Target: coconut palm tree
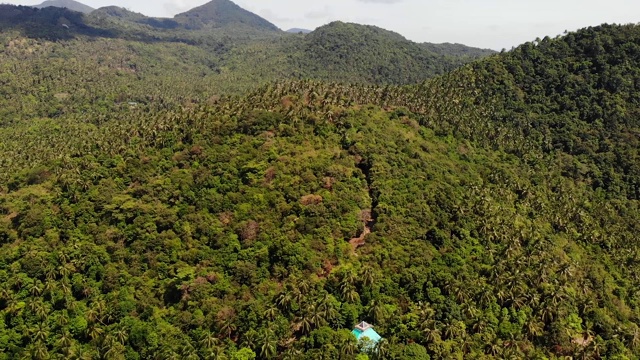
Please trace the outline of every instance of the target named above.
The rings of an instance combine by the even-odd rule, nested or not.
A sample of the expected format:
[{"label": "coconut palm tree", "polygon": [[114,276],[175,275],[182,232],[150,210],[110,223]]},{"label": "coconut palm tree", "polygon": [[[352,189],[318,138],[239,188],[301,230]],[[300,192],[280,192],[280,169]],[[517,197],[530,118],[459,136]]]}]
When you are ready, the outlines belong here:
[{"label": "coconut palm tree", "polygon": [[45,342],[39,340],[32,344],[31,348],[29,352],[32,358],[38,360],[44,360],[49,358],[49,356],[47,348]]},{"label": "coconut palm tree", "polygon": [[377,342],[372,353],[372,358],[375,360],[384,360],[389,359],[390,352],[389,349],[389,345],[390,345],[387,339],[381,339],[381,340]]},{"label": "coconut palm tree", "polygon": [[210,350],[217,346],[221,343],[219,339],[212,334],[211,332],[207,331],[202,334],[199,343],[202,348]]},{"label": "coconut palm tree", "polygon": [[264,317],[271,321],[273,321],[277,318],[278,314],[278,310],[276,307],[272,306],[271,306],[263,313]]},{"label": "coconut palm tree", "polygon": [[383,322],[386,315],[386,310],[384,306],[380,301],[372,300],[369,305],[368,314],[373,320],[374,322],[379,323]]},{"label": "coconut palm tree", "polygon": [[357,346],[357,342],[355,338],[356,337],[350,337],[346,338],[340,346],[340,357],[341,359],[345,358],[349,358],[357,352],[358,348]]},{"label": "coconut palm tree", "polygon": [[260,356],[265,359],[270,359],[276,356],[277,350],[277,342],[273,333],[273,332],[265,328],[261,335],[261,339]]}]

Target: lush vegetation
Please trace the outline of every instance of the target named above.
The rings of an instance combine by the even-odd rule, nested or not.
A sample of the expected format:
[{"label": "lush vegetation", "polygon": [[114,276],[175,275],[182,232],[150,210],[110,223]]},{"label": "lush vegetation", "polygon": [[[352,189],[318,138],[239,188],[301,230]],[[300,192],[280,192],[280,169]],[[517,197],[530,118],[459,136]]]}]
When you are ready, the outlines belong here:
[{"label": "lush vegetation", "polygon": [[[300,50],[293,52],[301,55],[299,60],[304,77],[352,83],[403,84],[410,84],[422,81],[431,74],[443,74],[460,66],[472,59],[492,54],[494,52],[465,47],[469,50],[466,54],[456,47],[448,44],[437,45],[429,44],[419,44],[408,41],[399,34],[373,26],[366,26],[348,23],[334,22],[317,29],[305,37]],[[341,69],[351,69],[347,73]]]},{"label": "lush vegetation", "polygon": [[[250,41],[220,38],[219,55],[210,56],[208,43],[79,35],[55,42],[25,35],[18,29],[2,31],[0,60],[0,358],[213,359],[445,359],[532,358],[638,359],[640,355],[640,306],[637,142],[640,26],[604,26],[586,29],[555,39],[545,38],[465,66],[419,85],[405,86],[363,84],[400,77],[400,82],[417,80],[395,70],[382,77],[354,77],[355,85],[313,81],[277,81],[243,95],[219,96],[235,80],[226,67],[242,69],[236,53],[270,54],[270,50]],[[388,54],[409,69],[427,71],[411,60],[419,49],[380,29],[336,23],[307,36],[287,35],[313,50],[304,53],[335,65],[335,77],[349,81],[350,53],[335,57],[350,40],[339,34],[381,34],[372,46],[403,49]],[[371,322],[384,339],[373,348],[356,342],[350,331],[361,320]],[[267,81],[279,75],[250,73]],[[185,35],[165,29],[156,34]]]},{"label": "lush vegetation", "polygon": [[[307,36],[287,33],[264,25],[264,20],[228,2],[213,2],[171,19],[151,18],[113,6],[98,9],[88,15],[51,7],[40,10],[28,7],[0,5],[0,30],[3,37],[12,36],[22,41],[25,37],[36,43],[45,42],[53,48],[64,46],[68,57],[74,58],[88,68],[96,66],[95,56],[88,56],[84,49],[89,48],[94,53],[112,47],[106,55],[123,59],[137,57],[137,76],[144,82],[151,66],[176,67],[170,60],[176,52],[184,53],[184,65],[179,64],[180,75],[189,79],[200,78],[199,83],[205,82],[208,88],[219,93],[239,93],[280,79],[318,79],[364,83],[410,84],[439,75],[492,52],[471,48],[465,53],[456,48],[436,53],[421,44],[415,44],[392,32],[363,25],[332,23]],[[51,52],[39,52],[39,58],[45,61],[59,56]],[[142,57],[137,52],[141,48],[146,48]],[[367,39],[371,47],[364,46],[363,38]],[[121,83],[127,87],[132,81],[126,80]],[[15,61],[12,56],[2,62]],[[127,46],[122,47],[122,41],[128,41]],[[69,42],[50,42],[64,39]],[[12,38],[4,40],[5,46]]]}]

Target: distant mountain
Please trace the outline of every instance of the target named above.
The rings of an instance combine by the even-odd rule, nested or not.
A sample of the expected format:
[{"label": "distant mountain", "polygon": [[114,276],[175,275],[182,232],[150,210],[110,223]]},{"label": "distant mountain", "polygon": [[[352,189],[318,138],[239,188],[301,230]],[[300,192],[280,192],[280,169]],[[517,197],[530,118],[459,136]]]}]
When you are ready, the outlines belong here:
[{"label": "distant mountain", "polygon": [[292,33],[300,33],[307,34],[312,32],[313,30],[304,29],[300,28],[292,28],[288,30],[285,32]]},{"label": "distant mountain", "polygon": [[177,15],[173,19],[191,29],[214,28],[222,27],[230,25],[241,25],[262,30],[273,31],[279,31],[279,28],[265,19],[257,15],[242,8],[229,0],[214,0],[203,5]]},{"label": "distant mountain", "polygon": [[132,20],[137,20],[149,18],[143,14],[134,12],[129,10],[122,7],[114,6],[108,6],[106,7],[102,7],[94,10],[93,15],[106,15],[116,17],[123,19]]},{"label": "distant mountain", "polygon": [[[308,34],[304,39],[302,63],[299,67],[315,77],[342,81],[404,84],[422,81],[430,77],[445,73],[465,63],[458,54],[465,51],[459,48],[437,47],[437,51],[431,50],[427,45],[415,43],[394,32],[373,26],[339,22],[332,22]],[[472,53],[479,57],[483,55],[480,49],[464,47],[468,53]]]},{"label": "distant mountain", "polygon": [[[75,46],[66,48],[66,53],[76,58],[85,58],[89,48],[95,53],[109,52],[122,41],[129,41],[132,48],[144,43],[147,50],[139,53],[128,50],[120,50],[119,59],[136,58],[136,73],[142,77],[142,69],[150,69],[158,66],[173,70],[178,62],[185,65],[183,76],[217,81],[207,84],[208,88],[228,92],[241,92],[259,85],[284,79],[311,79],[366,84],[410,84],[420,82],[454,69],[484,55],[483,51],[459,45],[451,46],[436,45],[434,52],[425,44],[419,44],[405,39],[402,35],[373,26],[336,22],[323,26],[304,36],[294,36],[279,30],[272,24],[226,0],[218,0],[179,15],[174,18],[153,18],[115,6],[103,7],[87,15],[64,8],[50,7],[44,9],[22,6],[0,5],[0,29],[14,29],[27,38],[54,40],[76,39]],[[96,37],[104,38],[102,42],[95,44]],[[126,68],[123,61],[118,67]],[[87,59],[88,63],[93,63],[95,59]],[[154,44],[153,49],[147,44]]]},{"label": "distant mountain", "polygon": [[87,14],[93,12],[95,9],[89,6],[73,0],[48,0],[38,5],[34,5],[33,7],[40,8],[52,7],[67,8],[67,9]]},{"label": "distant mountain", "polygon": [[127,22],[133,22],[139,24],[149,25],[156,28],[165,29],[174,29],[179,27],[182,25],[172,19],[166,18],[153,18],[140,13],[133,12],[124,8],[115,6],[106,6],[108,7],[103,7],[96,10],[91,14],[94,16],[109,16]]},{"label": "distant mountain", "polygon": [[434,53],[450,56],[460,56],[479,57],[488,56],[496,53],[496,51],[489,49],[483,49],[471,47],[462,44],[454,43],[444,43],[438,44],[426,43],[422,43],[421,46]]}]

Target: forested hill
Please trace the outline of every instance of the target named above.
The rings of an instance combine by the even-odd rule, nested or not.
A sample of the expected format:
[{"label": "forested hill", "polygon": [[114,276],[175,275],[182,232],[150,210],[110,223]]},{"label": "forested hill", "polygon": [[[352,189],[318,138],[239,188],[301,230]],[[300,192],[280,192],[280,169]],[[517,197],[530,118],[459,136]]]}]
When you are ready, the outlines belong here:
[{"label": "forested hill", "polygon": [[503,149],[527,159],[533,164],[538,162],[538,154],[564,154],[554,166],[560,166],[565,173],[595,190],[601,190],[610,197],[640,199],[640,171],[638,158],[639,112],[640,61],[637,56],[640,52],[640,28],[635,25],[602,25],[581,30],[556,39],[546,38],[527,43],[510,52],[476,62],[421,86],[402,89],[408,93],[424,94],[421,98],[409,100],[415,110],[427,114],[423,119],[423,125],[437,128],[444,132],[454,132],[465,138],[475,140],[485,145]]},{"label": "forested hill", "polygon": [[[161,60],[152,77],[132,58],[101,58],[94,72],[81,57],[56,62],[43,55],[73,50],[56,44],[16,39],[1,55],[3,93],[25,100],[7,111],[17,115],[0,127],[0,330],[0,358],[230,359],[508,359],[637,359],[640,355],[640,266],[637,177],[639,27],[605,25],[522,45],[513,51],[483,59],[417,86],[385,86],[279,81],[243,96],[213,97],[196,78],[165,80]],[[356,343],[350,331],[361,320],[371,323],[384,339],[374,347]],[[183,56],[187,44],[170,59],[187,68],[193,66]],[[41,59],[31,63],[3,59]],[[152,90],[144,87],[151,80],[158,84]],[[123,39],[118,46],[132,46]]]},{"label": "forested hill", "polygon": [[495,51],[488,49],[482,49],[465,46],[466,45],[455,43],[456,44],[448,43],[437,44],[427,43],[419,44],[426,48],[430,51],[437,54],[447,56],[466,56],[476,58],[480,58],[488,56],[495,54]]},{"label": "forested hill", "polygon": [[[300,68],[312,77],[330,80],[339,80],[344,82],[409,84],[422,81],[431,74],[443,74],[473,59],[489,55],[494,52],[470,48],[467,54],[448,52],[444,44],[439,53],[406,39],[399,34],[373,26],[360,25],[351,23],[334,22],[316,29],[305,37],[301,49]],[[347,73],[342,69],[351,69]],[[432,45],[435,49],[438,45]]]},{"label": "forested hill", "polygon": [[[10,93],[11,98],[20,97],[28,94],[36,97],[56,95],[50,87],[36,93],[28,92],[33,86],[19,79],[28,79],[33,64],[59,64],[63,69],[70,59],[83,69],[101,68],[113,75],[117,72],[115,67],[125,73],[109,81],[147,89],[152,93],[158,80],[183,82],[169,79],[178,67],[181,77],[215,95],[243,92],[279,79],[319,79],[365,83],[396,84],[415,83],[443,73],[486,54],[472,49],[466,55],[456,51],[450,54],[433,52],[390,32],[361,25],[334,23],[305,36],[272,29],[262,29],[245,21],[245,17],[254,18],[228,2],[205,4],[211,13],[192,12],[190,16],[172,19],[152,18],[114,6],[98,9],[88,15],[53,7],[43,9],[6,5],[0,5],[0,36],[5,49],[0,55],[5,66],[15,68],[7,87],[22,86],[24,91]],[[372,45],[371,50],[362,45],[363,36],[367,36]],[[193,92],[185,89],[183,96],[190,96]],[[203,23],[196,27],[194,18]],[[129,75],[137,79],[132,85]],[[39,102],[46,107],[49,102]],[[344,58],[338,60],[336,53]],[[55,72],[46,76],[56,76]]]},{"label": "forested hill", "polygon": [[47,0],[42,3],[33,7],[40,8],[52,7],[65,8],[75,11],[83,13],[91,13],[94,9],[91,7],[76,1],[72,0]]}]

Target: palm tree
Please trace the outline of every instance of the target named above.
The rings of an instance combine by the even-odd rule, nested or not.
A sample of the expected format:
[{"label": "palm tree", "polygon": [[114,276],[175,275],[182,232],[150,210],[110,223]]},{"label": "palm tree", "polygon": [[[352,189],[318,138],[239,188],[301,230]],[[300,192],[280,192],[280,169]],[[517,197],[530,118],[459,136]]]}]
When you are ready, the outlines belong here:
[{"label": "palm tree", "polygon": [[601,352],[606,349],[605,348],[603,342],[604,342],[600,336],[596,336],[591,343],[589,347],[591,351],[592,357],[590,358],[595,359],[600,359],[601,357]]},{"label": "palm tree", "polygon": [[630,347],[633,349],[637,349],[640,345],[640,327],[634,324],[630,343]]},{"label": "palm tree", "polygon": [[356,282],[357,278],[356,274],[352,271],[345,271],[340,282],[340,287],[341,289],[353,287]]},{"label": "palm tree", "polygon": [[241,340],[241,345],[244,347],[251,349],[256,349],[259,338],[257,333],[256,331],[252,329],[244,333]]},{"label": "palm tree", "polygon": [[104,344],[105,349],[104,356],[107,359],[122,359],[125,351],[125,348],[121,343],[113,341],[109,341]]},{"label": "palm tree", "polygon": [[283,311],[290,311],[293,300],[293,297],[292,297],[290,292],[288,288],[287,290],[281,293],[276,299],[276,305],[280,307]]},{"label": "palm tree", "polygon": [[87,319],[90,323],[94,323],[98,321],[98,313],[96,309],[91,308],[87,311],[86,315]]},{"label": "palm tree", "polygon": [[48,316],[48,311],[47,307],[43,301],[39,299],[38,299],[34,301],[32,301],[29,305],[29,307],[32,313],[36,315],[41,321],[44,321]]},{"label": "palm tree", "polygon": [[285,360],[296,360],[300,359],[303,355],[301,351],[297,349],[293,348],[291,348],[286,350],[283,354],[282,359]]},{"label": "palm tree", "polygon": [[544,303],[539,311],[539,315],[542,322],[546,324],[549,324],[554,320],[555,316],[555,307],[551,307],[549,303],[547,302]]},{"label": "palm tree", "polygon": [[217,360],[227,360],[227,356],[225,352],[223,347],[219,346],[216,346],[208,350],[207,354],[206,359]]},{"label": "palm tree", "polygon": [[373,285],[375,281],[376,275],[375,271],[372,267],[368,266],[364,267],[361,274],[363,285],[369,287]]},{"label": "palm tree", "polygon": [[388,340],[384,339],[381,339],[375,346],[374,351],[372,355],[374,360],[385,360],[389,358],[389,344]]},{"label": "palm tree", "polygon": [[55,291],[57,288],[57,282],[53,279],[47,279],[43,289],[45,294],[46,294],[50,297],[52,297],[52,295]]},{"label": "palm tree", "polygon": [[305,295],[309,292],[311,285],[307,279],[303,279],[298,281],[296,286],[295,288],[299,290],[301,294]]},{"label": "palm tree", "polygon": [[333,326],[338,328],[343,326],[344,324],[343,320],[338,310],[335,306],[328,306],[324,312],[324,315],[327,322],[328,322]]},{"label": "palm tree", "polygon": [[91,360],[96,358],[93,353],[90,352],[84,349],[81,345],[78,345],[73,347],[70,351],[70,356],[67,358],[74,360]]},{"label": "palm tree", "polygon": [[275,357],[277,350],[277,343],[274,334],[270,330],[266,329],[262,332],[261,341],[262,345],[260,349],[260,355],[262,358],[269,359]]},{"label": "palm tree", "polygon": [[13,294],[9,288],[3,287],[4,288],[0,289],[0,299],[7,301],[13,296]]},{"label": "palm tree", "polygon": [[31,294],[33,297],[37,297],[41,295],[43,290],[42,289],[42,284],[38,281],[36,282],[34,282],[30,290]]},{"label": "palm tree", "polygon": [[46,324],[42,323],[41,323],[37,325],[37,326],[32,332],[32,336],[35,341],[37,342],[41,342],[45,343],[47,339],[49,334]]},{"label": "palm tree", "polygon": [[181,347],[180,352],[180,354],[182,358],[182,359],[189,360],[196,360],[200,359],[195,348],[188,342],[187,342]]},{"label": "palm tree", "polygon": [[68,331],[64,331],[60,336],[60,337],[56,342],[56,346],[63,350],[66,354],[70,349],[73,343],[73,339],[72,336]]},{"label": "palm tree", "polygon": [[349,357],[355,354],[358,349],[357,344],[357,342],[355,338],[351,336],[351,337],[347,338],[341,345],[340,350],[340,358],[347,357]]},{"label": "palm tree", "polygon": [[529,339],[532,340],[542,335],[544,330],[544,328],[543,323],[534,318],[531,318],[527,323],[526,328]]},{"label": "palm tree", "polygon": [[307,311],[310,315],[310,319],[311,323],[314,327],[318,327],[322,326],[326,324],[326,312],[321,310],[320,308],[315,305],[310,305],[307,310]]},{"label": "palm tree", "polygon": [[445,336],[449,339],[459,338],[464,336],[466,334],[465,325],[463,322],[459,321],[453,321],[452,323],[445,327]]},{"label": "palm tree", "polygon": [[37,341],[37,342],[33,344],[30,352],[33,359],[42,360],[47,359],[49,356],[46,345],[43,341]]},{"label": "palm tree", "polygon": [[344,287],[342,291],[342,295],[344,300],[349,303],[357,303],[360,299],[359,293],[358,293],[354,287]]},{"label": "palm tree", "polygon": [[500,344],[499,339],[495,338],[494,340],[486,345],[485,350],[486,354],[490,355],[494,357],[499,357],[501,356],[504,349],[502,344]]},{"label": "palm tree", "polygon": [[278,310],[276,307],[272,306],[271,306],[263,313],[264,317],[271,321],[273,321],[277,318],[278,314]]},{"label": "palm tree", "polygon": [[431,325],[427,327],[423,327],[422,331],[423,331],[425,338],[425,340],[429,343],[435,343],[441,340],[441,332],[440,330],[436,325],[434,320]]},{"label": "palm tree", "polygon": [[229,318],[224,320],[221,325],[220,328],[221,332],[227,337],[230,338],[234,331],[235,332],[237,328],[233,320],[234,319]]},{"label": "palm tree", "polygon": [[98,326],[94,324],[88,327],[86,331],[87,336],[92,340],[95,341],[102,335],[104,331]]},{"label": "palm tree", "polygon": [[205,349],[212,349],[217,346],[221,343],[219,339],[212,334],[211,332],[207,331],[201,336],[200,342],[199,342],[201,346]]},{"label": "palm tree", "polygon": [[303,334],[309,334],[311,331],[313,327],[313,322],[311,317],[310,314],[303,314],[299,319],[299,323],[300,329]]},{"label": "palm tree", "polygon": [[114,335],[115,335],[115,337],[120,344],[125,345],[126,342],[128,338],[128,334],[127,330],[123,327],[119,327],[116,331]]},{"label": "palm tree", "polygon": [[65,296],[70,296],[71,294],[71,287],[67,279],[65,278],[60,282],[60,286],[62,291]]},{"label": "palm tree", "polygon": [[372,300],[369,305],[368,315],[375,321],[373,322],[379,323],[383,322],[385,316],[386,310],[383,304],[382,305],[379,301],[373,300]]}]

